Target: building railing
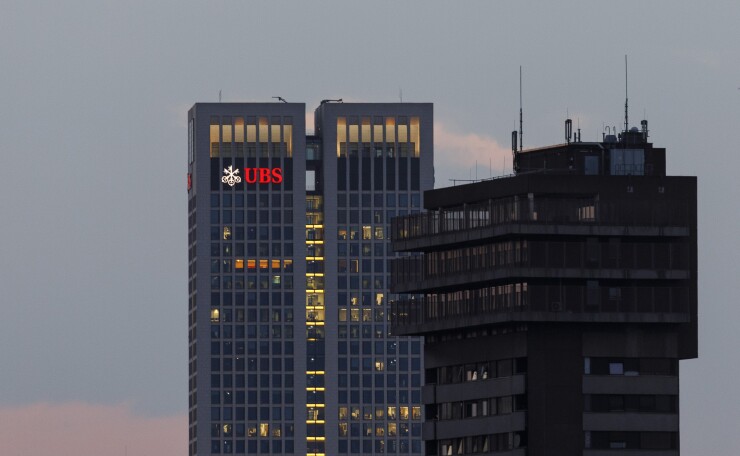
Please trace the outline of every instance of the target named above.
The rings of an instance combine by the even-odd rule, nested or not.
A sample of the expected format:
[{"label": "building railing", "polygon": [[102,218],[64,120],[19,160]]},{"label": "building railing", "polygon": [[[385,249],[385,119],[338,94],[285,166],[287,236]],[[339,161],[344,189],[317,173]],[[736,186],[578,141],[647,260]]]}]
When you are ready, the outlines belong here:
[{"label": "building railing", "polygon": [[391,323],[394,334],[405,326],[441,322],[464,318],[473,318],[492,315],[531,312],[545,312],[554,314],[595,315],[603,313],[640,314],[688,314],[690,310],[690,290],[687,286],[664,287],[631,286],[625,287],[600,287],[557,285],[534,285],[518,284],[515,288],[509,285],[511,291],[480,293],[470,292],[439,294],[395,301],[391,303],[392,312]]},{"label": "building railing", "polygon": [[513,223],[522,224],[589,224],[625,226],[686,226],[690,219],[689,206],[680,201],[666,201],[656,204],[652,201],[637,201],[625,200],[613,202],[601,202],[597,196],[584,198],[524,197],[515,197],[492,199],[479,203],[431,211],[424,213],[394,218],[392,222],[392,235],[394,241],[413,239],[426,236],[484,228]]},{"label": "building railing", "polygon": [[585,276],[591,271],[606,270],[688,271],[690,267],[690,246],[684,238],[679,240],[658,242],[650,244],[626,242],[615,243],[597,242],[593,243],[573,241],[543,241],[521,240],[492,242],[487,244],[460,247],[447,250],[426,252],[422,255],[394,258],[391,263],[391,275],[393,284],[406,284],[459,275],[467,276],[472,273],[485,273],[494,269],[519,268],[582,269]]}]

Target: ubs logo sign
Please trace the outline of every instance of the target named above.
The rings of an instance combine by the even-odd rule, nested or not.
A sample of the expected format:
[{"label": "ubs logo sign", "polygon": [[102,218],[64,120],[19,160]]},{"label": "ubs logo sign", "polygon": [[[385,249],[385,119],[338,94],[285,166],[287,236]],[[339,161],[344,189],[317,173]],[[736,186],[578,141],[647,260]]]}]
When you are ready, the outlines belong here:
[{"label": "ubs logo sign", "polygon": [[[244,168],[244,181],[249,184],[253,184],[257,183],[262,184],[267,184],[269,183],[278,184],[282,183],[283,179],[282,168]],[[231,165],[223,170],[224,174],[220,180],[231,187],[242,181],[242,177],[238,175],[240,170],[238,168],[233,170]]]}]

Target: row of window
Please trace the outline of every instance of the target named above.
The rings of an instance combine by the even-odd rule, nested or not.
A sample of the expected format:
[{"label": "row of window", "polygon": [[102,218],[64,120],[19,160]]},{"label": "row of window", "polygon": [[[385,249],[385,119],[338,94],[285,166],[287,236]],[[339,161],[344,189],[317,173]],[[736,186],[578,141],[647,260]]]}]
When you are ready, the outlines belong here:
[{"label": "row of window", "polygon": [[274,272],[293,272],[293,259],[274,259],[256,258],[252,259],[236,258],[234,259],[212,259],[210,273],[221,273],[242,272],[246,269],[247,272],[259,272],[263,273]]},{"label": "row of window", "polygon": [[294,440],[259,440],[261,441],[251,440],[246,441],[244,440],[211,440],[211,454],[255,454],[259,451],[260,454],[282,454],[284,450],[286,454],[292,454],[294,451]]},{"label": "row of window", "polygon": [[360,231],[360,227],[354,226],[348,228],[344,227],[339,227],[337,230],[337,240],[343,241],[344,240],[373,240],[371,239],[381,240],[385,239],[386,228],[383,226],[379,226],[363,225]]},{"label": "row of window", "polygon": [[585,431],[585,449],[635,449],[658,450],[673,450],[678,449],[678,434],[675,432],[628,432],[606,431]]},{"label": "row of window", "polygon": [[[238,116],[234,117],[228,116],[211,116],[209,129],[210,157],[228,156],[271,157],[292,157],[293,133],[292,116]],[[259,155],[256,151],[258,144],[260,151]]]},{"label": "row of window", "polygon": [[[229,391],[211,390],[210,405],[228,405],[235,404],[239,405],[248,404],[258,404],[262,405],[275,404],[294,404],[294,390],[289,390],[283,391],[275,389],[258,391],[251,390],[243,391],[245,390]],[[278,419],[274,415],[272,419]]]},{"label": "row of window", "polygon": [[450,384],[483,380],[494,378],[507,377],[514,375],[525,374],[527,371],[527,357],[520,357],[493,361],[487,361],[434,368],[426,370],[426,384]]},{"label": "row of window", "polygon": [[227,372],[243,372],[247,371],[256,373],[258,369],[263,372],[269,371],[278,372],[292,372],[294,368],[294,360],[292,357],[284,358],[277,357],[265,358],[255,358],[251,357],[247,358],[241,357],[232,358],[226,357],[225,358],[211,357],[211,372],[218,372],[222,371]]},{"label": "row of window", "polygon": [[245,207],[250,208],[261,208],[265,209],[270,208],[278,208],[284,205],[289,208],[293,206],[293,195],[289,192],[282,193],[275,192],[254,194],[256,193],[233,193],[225,192],[221,194],[217,192],[210,192],[210,208],[230,208],[232,207],[241,208]]},{"label": "row of window", "polygon": [[[243,211],[237,210],[234,217],[231,216],[231,212],[224,213],[221,218],[223,226],[218,225],[218,211],[212,211],[211,223],[215,224],[210,227],[210,238],[215,241],[220,240],[283,240],[293,240],[293,226],[268,226],[266,221],[258,226],[249,226],[257,223],[257,211]],[[273,223],[280,224],[279,217],[280,211],[275,211],[275,215],[279,216],[276,222],[273,216]],[[247,216],[246,220],[247,226],[232,226],[231,223],[241,224],[245,224],[245,212]],[[307,239],[312,239],[307,232]]]},{"label": "row of window", "polygon": [[[351,275],[348,276],[344,275],[337,276],[337,288],[341,290],[352,289],[358,290],[361,289],[384,289],[387,277],[384,275],[367,276]],[[339,321],[347,321],[346,319]],[[362,320],[366,322],[370,320]]]},{"label": "row of window", "polygon": [[391,244],[383,242],[371,243],[353,243],[337,243],[337,255],[340,257],[348,256],[353,257],[365,257],[372,256],[379,257],[394,256],[395,253]]},{"label": "row of window", "polygon": [[[233,342],[229,341],[219,342],[211,342],[211,355],[224,355],[241,354],[284,355],[292,355],[294,350],[294,345],[292,341],[262,341],[258,342],[254,341],[242,341]],[[292,309],[286,310],[292,313]]]},{"label": "row of window", "polygon": [[353,357],[349,358],[341,357],[337,361],[338,371],[343,372],[348,371],[353,372],[358,371],[369,372],[395,371],[406,372],[410,369],[413,371],[419,371],[421,367],[421,359],[417,357],[409,358],[403,357],[397,358],[393,357],[387,358],[378,358],[374,359],[369,357]]},{"label": "row of window", "polygon": [[337,326],[338,336],[339,339],[369,339],[373,338],[378,339],[382,339],[386,337],[391,337],[392,335],[389,330],[383,325],[361,325],[353,324],[347,325],[341,324]]},{"label": "row of window", "polygon": [[360,341],[338,342],[338,349],[340,354],[344,354],[349,353],[354,355],[361,354],[384,354],[382,353],[408,355],[406,354],[420,355],[421,344],[418,340],[409,342],[407,341],[375,341],[377,342],[366,341],[358,342]]},{"label": "row of window", "polygon": [[514,412],[527,410],[527,395],[525,394],[498,397],[436,404],[429,406],[427,416],[432,417],[437,420],[455,420],[509,414]]},{"label": "row of window", "polygon": [[[362,377],[362,388],[368,389],[373,387],[378,388],[394,388],[398,387],[403,388],[415,388],[421,386],[421,378],[420,374],[416,373],[409,374],[404,371],[396,375],[395,373],[384,374],[380,373],[370,374],[338,374],[338,388],[360,388],[360,377]],[[416,402],[414,398],[412,393],[412,402]]]},{"label": "row of window", "polygon": [[373,272],[377,273],[381,273],[385,272],[387,263],[391,260],[379,258],[373,260],[369,259],[350,259],[342,258],[337,260],[337,267],[338,273],[357,273],[361,272],[365,273],[369,273]]},{"label": "row of window", "polygon": [[367,437],[394,437],[398,436],[403,437],[421,437],[421,425],[417,424],[386,422],[381,423],[377,422],[373,425],[373,423],[363,423],[362,434],[359,434],[359,423],[349,423],[345,421],[340,421],[338,425],[340,438],[349,436],[356,437],[360,435]]},{"label": "row of window", "polygon": [[294,437],[294,424],[264,423],[258,423],[252,422],[250,423],[211,423],[211,437],[247,437],[251,438],[264,437],[272,437],[276,438],[285,437]]},{"label": "row of window", "polygon": [[337,195],[337,208],[368,208],[373,207],[377,208],[386,207],[406,207],[421,208],[421,200],[420,193],[414,192],[410,194],[400,192],[384,193],[380,192],[374,193],[353,193],[339,192]]},{"label": "row of window", "polygon": [[[259,374],[253,373],[246,374],[242,373],[234,374],[229,373],[225,374],[211,374],[211,388],[238,388],[242,389],[247,388],[266,388],[270,387],[279,388],[294,388],[294,377],[293,373],[281,374],[283,373],[274,373],[270,374],[266,373]],[[312,386],[309,381],[307,386]]]},{"label": "row of window", "polygon": [[267,225],[271,223],[275,225],[284,224],[293,224],[293,209],[287,209],[283,210],[279,209],[266,209],[254,210],[250,209],[246,210],[236,209],[238,210],[211,210],[209,217],[211,223],[215,225],[220,223],[229,224],[245,224],[254,224]]},{"label": "row of window", "polygon": [[421,443],[420,439],[405,440],[405,439],[395,440],[397,439],[365,439],[361,440],[357,439],[340,439],[338,442],[338,452],[341,454],[356,454],[360,453],[367,454],[372,454],[374,449],[375,454],[387,454],[391,455],[404,454],[420,454],[421,450]]},{"label": "row of window", "polygon": [[[251,275],[242,276],[238,275],[234,276],[227,276],[213,275],[211,278],[211,290],[233,290],[252,290],[259,289],[263,290],[270,289],[281,289],[292,290],[294,285],[293,275],[265,275],[261,276]],[[324,287],[318,287],[312,284],[316,280],[307,280],[307,289],[321,289]]]},{"label": "row of window", "polygon": [[[228,242],[221,243],[215,242],[211,244],[210,253],[211,257],[244,257],[246,252],[247,256],[252,256],[267,257],[272,253],[273,258],[283,256],[293,257],[293,243],[287,243],[283,244],[277,243],[246,243],[240,242],[232,243]],[[311,256],[316,251],[309,247],[306,248],[306,256]],[[239,233],[238,226],[235,232]],[[321,249],[323,252],[323,245]]]},{"label": "row of window", "polygon": [[275,306],[283,305],[293,307],[293,292],[226,292],[212,292],[210,301],[212,306],[257,306],[264,307],[271,304]]},{"label": "row of window", "polygon": [[527,436],[526,431],[511,432],[494,434],[441,440],[437,442],[437,448],[439,456],[447,456],[468,454],[487,453],[512,450],[513,449],[523,448],[527,446]]},{"label": "row of window", "polygon": [[410,391],[406,390],[395,390],[385,389],[373,391],[365,389],[361,391],[357,390],[343,390],[339,389],[337,393],[337,402],[340,404],[364,404],[368,406],[373,404],[378,405],[402,403],[400,404],[420,404],[420,393],[419,389]]},{"label": "row of window", "polygon": [[282,338],[289,339],[293,339],[294,329],[293,325],[285,325],[274,324],[270,325],[211,325],[211,339],[252,339],[259,338],[264,339],[269,338],[278,339]]},{"label": "row of window", "polygon": [[384,419],[397,420],[395,419],[406,420],[421,420],[421,406],[403,406],[399,407],[393,406],[386,406],[388,407],[378,406],[374,407],[370,406],[365,406],[361,407],[355,406],[350,407],[344,406],[340,406],[338,410],[338,420],[351,420],[356,421],[361,420]]},{"label": "row of window", "polygon": [[584,373],[587,375],[623,375],[627,376],[648,375],[661,375],[674,376],[678,375],[678,360],[673,358],[637,358],[595,357],[586,357],[584,360]]},{"label": "row of window", "polygon": [[678,412],[678,397],[675,395],[600,395],[584,395],[584,410],[587,412],[620,412],[663,413],[674,414]]},{"label": "row of window", "polygon": [[251,420],[250,421],[258,420],[267,421],[271,420],[278,421],[286,420],[290,421],[294,420],[294,406],[284,407],[276,406],[270,407],[266,406],[258,407],[251,407],[211,406],[211,422],[217,422],[222,421],[226,422]]}]

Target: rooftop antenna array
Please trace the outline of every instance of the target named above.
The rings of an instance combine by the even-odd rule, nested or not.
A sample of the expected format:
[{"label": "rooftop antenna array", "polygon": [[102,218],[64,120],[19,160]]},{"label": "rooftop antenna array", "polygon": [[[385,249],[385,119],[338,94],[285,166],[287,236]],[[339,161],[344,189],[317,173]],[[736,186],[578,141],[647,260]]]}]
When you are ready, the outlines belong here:
[{"label": "rooftop antenna array", "polygon": [[523,146],[523,119],[522,96],[522,68],[520,64],[519,74],[520,78],[519,79],[519,99],[520,103],[519,118],[519,150],[521,153]]},{"label": "rooftop antenna array", "polygon": [[288,103],[283,97],[279,96],[274,96],[270,98],[277,99],[279,102]]},{"label": "rooftop antenna array", "polygon": [[625,55],[625,126],[624,130],[625,132],[629,131],[628,120],[628,70],[627,55]]},{"label": "rooftop antenna array", "polygon": [[516,130],[512,131],[512,155],[513,153],[512,168],[513,172],[515,173],[519,170],[518,153],[522,151],[523,143],[523,120],[522,97],[522,68],[520,64],[519,73],[519,99],[520,103],[519,118],[519,124],[518,139]]}]

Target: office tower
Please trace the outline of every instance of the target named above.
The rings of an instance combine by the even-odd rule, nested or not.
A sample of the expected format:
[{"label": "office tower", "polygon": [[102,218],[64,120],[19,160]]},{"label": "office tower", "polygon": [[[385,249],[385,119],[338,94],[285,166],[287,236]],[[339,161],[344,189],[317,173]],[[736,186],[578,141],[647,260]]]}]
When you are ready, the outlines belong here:
[{"label": "office tower", "polygon": [[426,410],[423,432],[427,455],[502,454],[538,456],[627,454],[679,455],[679,360],[697,357],[697,296],[696,177],[665,176],[665,151],[647,142],[647,121],[640,132],[636,127],[594,143],[576,141],[554,146],[521,151],[514,146],[516,176],[425,192],[426,213],[396,218],[393,223],[393,248],[424,255],[393,260],[392,291],[411,294],[394,303],[392,328],[396,335],[425,335],[425,384],[422,395]]},{"label": "office tower", "polygon": [[306,136],[304,103],[197,103],[189,112],[188,206],[189,210],[189,451],[191,455],[230,454],[421,454],[421,378],[423,370],[420,338],[398,338],[389,336],[389,259],[394,256],[388,237],[391,217],[420,212],[423,191],[433,188],[432,104],[341,103],[325,100],[314,112],[315,135]]}]

